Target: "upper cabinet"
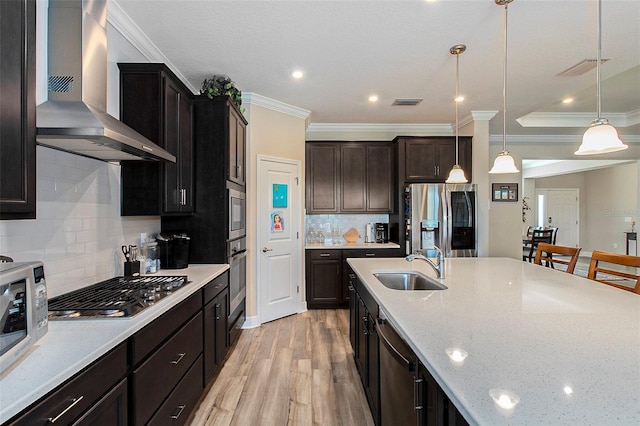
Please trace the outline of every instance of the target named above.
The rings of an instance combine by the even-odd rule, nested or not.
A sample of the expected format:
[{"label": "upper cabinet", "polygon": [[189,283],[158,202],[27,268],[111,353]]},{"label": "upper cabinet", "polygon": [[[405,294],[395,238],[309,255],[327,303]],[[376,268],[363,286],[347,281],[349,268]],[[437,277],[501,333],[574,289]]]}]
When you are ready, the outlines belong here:
[{"label": "upper cabinet", "polygon": [[229,180],[239,185],[244,186],[246,173],[245,167],[246,135],[246,127],[247,123],[240,111],[236,108],[231,106],[232,102],[226,99],[226,112],[228,115],[228,148],[229,156],[228,171],[227,175]]},{"label": "upper cabinet", "polygon": [[36,215],[36,157],[35,52],[35,0],[2,0],[0,4],[0,189],[0,219],[34,219]]},{"label": "upper cabinet", "polygon": [[[404,178],[406,182],[428,182],[441,183],[447,179],[450,171],[456,162],[456,149],[455,138],[451,137],[399,137],[397,139],[404,162]],[[467,178],[471,180],[471,137],[459,137],[459,164],[463,169]]]},{"label": "upper cabinet", "polygon": [[193,213],[193,123],[192,114],[193,104],[191,91],[163,64],[145,63],[119,63],[120,73],[120,118],[125,123],[172,154],[176,156],[176,163],[159,163],[139,161],[121,161],[121,187],[122,202],[121,215],[180,215]]},{"label": "upper cabinet", "polygon": [[339,213],[389,213],[393,212],[394,164],[395,160],[394,145],[389,142],[307,142],[306,147],[306,205],[307,213],[314,214]]}]

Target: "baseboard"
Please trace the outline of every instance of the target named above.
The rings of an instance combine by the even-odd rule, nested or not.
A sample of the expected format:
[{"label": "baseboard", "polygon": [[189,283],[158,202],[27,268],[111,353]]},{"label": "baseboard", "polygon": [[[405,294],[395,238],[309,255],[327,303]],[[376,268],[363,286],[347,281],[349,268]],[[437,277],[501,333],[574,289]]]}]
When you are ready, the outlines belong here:
[{"label": "baseboard", "polygon": [[306,300],[299,304],[298,314],[299,313],[305,312],[309,309],[307,309],[307,304]]},{"label": "baseboard", "polygon": [[259,327],[261,324],[260,320],[258,316],[253,316],[249,317],[246,317],[245,321],[242,327],[242,329],[249,329]]}]

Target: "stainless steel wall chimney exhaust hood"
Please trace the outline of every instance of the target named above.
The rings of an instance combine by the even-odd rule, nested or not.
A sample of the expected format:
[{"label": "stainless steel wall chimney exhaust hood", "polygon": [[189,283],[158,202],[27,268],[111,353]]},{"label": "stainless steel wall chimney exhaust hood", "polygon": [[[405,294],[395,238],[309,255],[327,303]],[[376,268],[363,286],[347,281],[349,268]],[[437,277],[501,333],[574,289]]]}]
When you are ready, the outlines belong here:
[{"label": "stainless steel wall chimney exhaust hood", "polygon": [[176,162],[174,156],[106,112],[107,74],[106,0],[49,0],[48,46],[48,101],[38,106],[36,115],[38,144],[105,161],[146,160]]}]

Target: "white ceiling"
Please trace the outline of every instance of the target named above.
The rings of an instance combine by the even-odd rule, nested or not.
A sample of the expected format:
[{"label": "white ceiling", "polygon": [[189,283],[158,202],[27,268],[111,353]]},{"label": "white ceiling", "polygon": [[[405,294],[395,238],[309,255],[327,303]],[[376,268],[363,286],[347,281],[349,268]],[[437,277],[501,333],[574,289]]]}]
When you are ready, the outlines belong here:
[{"label": "white ceiling", "polygon": [[[110,0],[135,22],[139,28],[166,57],[171,66],[187,79],[192,88],[198,90],[203,80],[215,74],[227,74],[240,89],[311,111],[309,122],[316,123],[450,124],[454,121],[455,57],[449,53],[449,47],[461,43],[467,45],[467,51],[460,56],[460,92],[467,98],[460,106],[460,118],[470,117],[471,111],[501,111],[491,122],[490,134],[502,134],[502,82],[504,27],[504,7],[497,6],[493,0],[353,0],[349,1],[301,0],[224,1],[220,0]],[[580,135],[596,115],[596,69],[576,77],[560,77],[556,75],[585,59],[596,59],[597,0],[517,0],[509,5],[507,134]],[[640,0],[602,0],[602,58],[611,59],[602,65],[602,110],[623,135],[640,135]],[[390,106],[395,98],[425,98],[417,107]],[[289,76],[294,69],[304,70],[305,78],[296,81]],[[559,103],[564,96],[574,96],[575,102],[569,106]],[[380,99],[377,104],[369,104],[367,97],[376,93]],[[527,127],[516,122],[518,117]]]}]

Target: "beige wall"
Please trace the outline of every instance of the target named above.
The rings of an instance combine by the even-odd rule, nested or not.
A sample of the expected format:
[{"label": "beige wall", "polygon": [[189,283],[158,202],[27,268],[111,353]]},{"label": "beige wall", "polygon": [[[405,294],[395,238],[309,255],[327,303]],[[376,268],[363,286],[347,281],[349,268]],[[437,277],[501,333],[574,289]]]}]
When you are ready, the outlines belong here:
[{"label": "beige wall", "polygon": [[[530,194],[535,194],[535,188],[578,188],[579,192],[580,225],[579,230],[579,244],[585,253],[590,253],[595,249],[618,253],[625,253],[625,240],[624,231],[631,231],[631,224],[626,219],[638,221],[640,200],[638,195],[640,188],[639,164],[636,162],[595,170],[551,177],[525,180],[532,181],[533,185],[527,185]],[[530,215],[532,221],[534,216],[533,210]],[[529,195],[533,200],[535,195]]]},{"label": "beige wall", "polygon": [[[300,183],[302,191],[299,223],[304,224],[304,178],[305,136],[306,124],[304,118],[296,117],[261,106],[242,103],[246,109],[245,116],[249,123],[247,130],[247,207],[247,243],[249,252],[248,256],[247,287],[247,326],[259,323],[257,293],[259,264],[259,250],[256,231],[257,223],[257,156],[261,155],[301,161],[301,170]],[[304,255],[302,251],[300,261],[304,263]],[[304,290],[304,275],[300,284]]]}]

